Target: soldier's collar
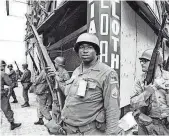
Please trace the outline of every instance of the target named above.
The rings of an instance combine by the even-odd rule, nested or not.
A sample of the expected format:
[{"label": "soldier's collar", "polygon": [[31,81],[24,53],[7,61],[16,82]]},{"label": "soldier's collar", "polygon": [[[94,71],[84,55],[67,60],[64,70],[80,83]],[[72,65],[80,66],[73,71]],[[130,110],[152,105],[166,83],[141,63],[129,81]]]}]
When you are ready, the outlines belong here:
[{"label": "soldier's collar", "polygon": [[[98,68],[98,64],[101,63],[97,60],[95,64],[88,68],[88,70],[99,71],[101,70]],[[80,66],[79,65],[79,70],[81,70],[82,72],[83,64],[82,62]]]}]

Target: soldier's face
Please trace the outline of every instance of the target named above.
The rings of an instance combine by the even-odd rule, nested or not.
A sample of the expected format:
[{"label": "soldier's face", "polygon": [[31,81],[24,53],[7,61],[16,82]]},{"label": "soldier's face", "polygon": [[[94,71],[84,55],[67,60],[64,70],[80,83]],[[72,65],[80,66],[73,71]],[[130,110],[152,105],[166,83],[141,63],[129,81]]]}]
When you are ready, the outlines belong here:
[{"label": "soldier's face", "polygon": [[0,67],[1,70],[4,71],[5,71],[5,67],[7,67],[3,65],[3,66]]},{"label": "soldier's face", "polygon": [[22,69],[25,70],[25,66],[22,66]]},{"label": "soldier's face", "polygon": [[148,70],[149,65],[150,61],[146,59],[141,59],[140,61],[142,68],[142,69],[143,72],[147,72]]},{"label": "soldier's face", "polygon": [[93,48],[94,47],[86,43],[82,44],[81,44],[79,48],[79,53],[78,51],[79,55],[79,56],[84,63],[89,63],[96,59],[97,57],[95,49]]},{"label": "soldier's face", "polygon": [[9,70],[12,70],[12,67],[9,67]]}]

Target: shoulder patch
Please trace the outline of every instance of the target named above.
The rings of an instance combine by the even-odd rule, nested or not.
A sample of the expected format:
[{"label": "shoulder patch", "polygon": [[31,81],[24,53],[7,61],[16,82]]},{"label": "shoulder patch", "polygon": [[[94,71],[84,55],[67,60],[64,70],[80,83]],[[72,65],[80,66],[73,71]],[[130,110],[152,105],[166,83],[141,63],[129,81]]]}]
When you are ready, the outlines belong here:
[{"label": "shoulder patch", "polygon": [[117,73],[114,71],[113,70],[110,74],[110,84],[113,84],[118,83]]},{"label": "shoulder patch", "polygon": [[115,86],[113,90],[112,91],[111,95],[112,97],[117,99],[118,97],[118,90],[116,86]]}]

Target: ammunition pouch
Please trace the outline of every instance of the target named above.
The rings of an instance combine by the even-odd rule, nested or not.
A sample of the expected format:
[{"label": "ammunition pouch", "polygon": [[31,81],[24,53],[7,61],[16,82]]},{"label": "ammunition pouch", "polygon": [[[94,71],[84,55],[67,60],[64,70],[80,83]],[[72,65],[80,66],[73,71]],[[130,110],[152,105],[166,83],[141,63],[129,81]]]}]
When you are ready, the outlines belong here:
[{"label": "ammunition pouch", "polygon": [[105,114],[105,110],[101,110],[97,116],[96,119],[96,128],[101,131],[105,131],[106,127],[106,123]]}]

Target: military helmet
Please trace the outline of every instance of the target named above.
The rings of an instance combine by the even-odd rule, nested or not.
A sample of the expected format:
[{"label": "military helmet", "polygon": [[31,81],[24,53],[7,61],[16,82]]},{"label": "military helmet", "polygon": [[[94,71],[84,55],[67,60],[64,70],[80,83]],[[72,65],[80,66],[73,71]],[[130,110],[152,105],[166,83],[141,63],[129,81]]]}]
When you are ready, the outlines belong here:
[{"label": "military helmet", "polygon": [[[141,57],[139,58],[140,60],[143,59],[151,60],[152,52],[153,54],[153,49],[148,49],[143,52]],[[163,57],[162,59],[161,51],[160,53],[158,61],[158,64],[162,65],[163,61]]]},{"label": "military helmet", "polygon": [[76,43],[74,47],[74,49],[76,52],[77,53],[78,53],[79,48],[81,44],[86,43],[87,43],[91,44],[96,51],[98,56],[100,53],[99,40],[97,36],[93,34],[89,33],[84,33],[82,34],[77,38]]},{"label": "military helmet", "polygon": [[12,67],[13,69],[13,65],[11,64],[10,63],[7,67],[7,68]]},{"label": "military helmet", "polygon": [[60,66],[65,66],[65,58],[60,56],[58,57],[56,57],[54,61],[56,63]]},{"label": "military helmet", "polygon": [[28,68],[28,64],[24,63],[26,64],[22,64],[22,65],[24,68]]},{"label": "military helmet", "polygon": [[6,66],[6,62],[3,60],[1,60],[1,66]]}]

